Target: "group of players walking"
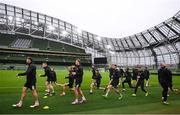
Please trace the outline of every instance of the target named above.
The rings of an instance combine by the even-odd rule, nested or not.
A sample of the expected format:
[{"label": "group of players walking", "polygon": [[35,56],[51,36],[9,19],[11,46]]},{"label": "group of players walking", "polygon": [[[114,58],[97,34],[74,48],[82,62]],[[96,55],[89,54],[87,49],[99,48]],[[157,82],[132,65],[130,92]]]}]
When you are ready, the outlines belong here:
[{"label": "group of players walking", "polygon": [[[146,97],[150,94],[144,89],[144,82],[146,78],[146,86],[149,86],[149,78],[150,74],[146,66],[144,70],[139,66],[134,69],[133,68],[132,76],[128,69],[130,68],[126,68],[124,72],[123,69],[119,69],[116,64],[112,64],[109,70],[109,79],[110,79],[106,87],[100,87],[102,77],[97,67],[92,66],[92,81],[90,85],[90,89],[89,93],[93,95],[93,90],[95,86],[99,89],[103,89],[105,91],[105,95],[103,95],[104,98],[108,98],[108,95],[111,90],[113,90],[117,93],[118,97],[118,100],[122,100],[123,96],[121,92],[118,87],[118,86],[122,84],[123,90],[121,91],[125,91],[125,83],[128,83],[129,87],[133,89],[134,89],[134,93],[131,95],[135,97],[139,86],[141,87],[141,89],[145,94]],[[61,97],[66,95],[65,91],[67,87],[72,91],[73,91],[75,95],[75,99],[74,100],[71,104],[81,104],[87,101],[81,89],[81,84],[83,80],[83,69],[82,67],[79,59],[75,60],[75,65],[73,65],[68,68],[69,72],[68,76],[64,77],[69,80],[66,84],[61,84],[57,83],[56,74],[56,73],[53,68],[49,67],[47,62],[42,62],[42,66],[44,69],[44,74],[38,76],[42,77],[46,77],[47,75],[46,86],[46,92],[45,97],[48,96],[52,96],[56,93],[54,93],[53,83],[56,85],[63,87],[62,93],[60,93]],[[17,74],[17,77],[26,75],[26,82],[23,87],[21,97],[18,103],[17,104],[13,104],[13,107],[20,108],[22,107],[24,98],[25,98],[27,90],[30,89],[34,98],[35,98],[35,103],[29,107],[33,108],[38,107],[39,103],[38,94],[36,90],[36,67],[33,63],[33,59],[29,57],[25,60],[28,66],[26,72]],[[170,70],[166,68],[166,64],[161,64],[161,68],[158,71],[158,80],[163,89],[162,96],[162,101],[164,104],[168,104],[167,100],[168,94],[168,89],[170,88],[173,92],[174,90],[172,86],[172,74]],[[133,81],[136,81],[136,85],[134,85]]]}]

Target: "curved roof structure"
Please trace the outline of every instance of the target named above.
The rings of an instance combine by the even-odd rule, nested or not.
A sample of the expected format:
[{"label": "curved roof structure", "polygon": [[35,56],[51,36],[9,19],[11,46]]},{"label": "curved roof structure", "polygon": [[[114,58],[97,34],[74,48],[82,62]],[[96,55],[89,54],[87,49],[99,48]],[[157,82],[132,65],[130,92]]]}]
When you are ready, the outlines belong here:
[{"label": "curved roof structure", "polygon": [[112,38],[102,37],[86,31],[80,30],[75,26],[69,23],[53,17],[47,16],[47,15],[17,7],[0,3],[0,32],[10,33],[14,34],[15,33],[28,35],[43,39],[53,40],[54,41],[61,42],[73,45],[77,47],[85,48],[89,52],[93,54],[93,57],[102,56],[107,56],[111,61],[111,63],[115,63],[124,66],[131,66],[139,64],[144,65],[152,65],[157,67],[159,63],[165,63],[180,67],[180,11],[173,16],[167,20],[157,25],[142,32],[129,36],[122,38]]}]

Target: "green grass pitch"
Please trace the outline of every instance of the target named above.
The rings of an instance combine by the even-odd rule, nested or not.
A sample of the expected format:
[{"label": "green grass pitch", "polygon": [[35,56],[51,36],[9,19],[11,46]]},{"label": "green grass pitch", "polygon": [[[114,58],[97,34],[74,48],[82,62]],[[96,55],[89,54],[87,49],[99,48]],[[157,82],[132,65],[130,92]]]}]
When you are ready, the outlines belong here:
[{"label": "green grass pitch", "polygon": [[[101,90],[94,90],[94,92],[91,96],[89,93],[89,87],[91,79],[91,71],[85,71],[84,76],[84,80],[82,86],[84,92],[87,99],[87,103],[79,105],[71,105],[71,101],[75,98],[72,92],[68,91],[65,97],[58,96],[62,88],[55,86],[56,95],[47,99],[42,98],[44,94],[45,86],[44,86],[46,78],[37,77],[37,89],[39,94],[40,100],[40,108],[32,109],[28,107],[33,103],[33,99],[30,92],[28,92],[26,97],[22,108],[18,109],[13,108],[11,104],[17,103],[20,97],[22,87],[25,81],[25,78],[19,78],[19,79],[15,77],[16,73],[23,71],[0,70],[0,114],[4,113],[8,114],[12,113],[21,114],[21,113],[28,114],[50,113],[57,114],[71,114],[90,113],[88,114],[95,113],[102,114],[102,113],[106,114],[121,113],[137,113],[141,114],[148,113],[180,113],[180,94],[170,93],[170,97],[168,99],[171,105],[165,105],[161,104],[161,93],[162,89],[158,84],[156,75],[152,75],[150,81],[151,87],[147,89],[150,94],[148,97],[145,97],[143,92],[139,88],[137,93],[137,97],[132,97],[131,95],[134,90],[128,88],[127,83],[126,86],[127,91],[123,94],[124,96],[122,100],[117,100],[117,94],[114,93],[114,91],[111,92],[108,99],[105,99],[101,96],[105,93]],[[58,78],[58,82],[63,83],[67,81],[67,80],[63,78],[67,75],[67,71],[57,71]],[[102,86],[105,86],[108,82],[108,73],[102,73],[103,78],[102,79]],[[174,76],[173,79],[174,84],[178,89],[180,86],[180,76]],[[45,110],[41,109],[47,104],[51,109]],[[40,74],[44,71],[38,70],[37,74]]]}]

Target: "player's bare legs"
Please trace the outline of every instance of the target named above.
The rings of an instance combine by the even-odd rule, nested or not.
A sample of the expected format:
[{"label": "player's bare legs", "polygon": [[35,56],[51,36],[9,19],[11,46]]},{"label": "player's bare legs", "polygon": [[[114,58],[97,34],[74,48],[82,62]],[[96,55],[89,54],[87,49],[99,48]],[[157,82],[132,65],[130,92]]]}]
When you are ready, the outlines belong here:
[{"label": "player's bare legs", "polygon": [[86,99],[81,89],[79,87],[78,91],[81,97],[81,99],[80,103],[82,103],[86,101]]},{"label": "player's bare legs", "polygon": [[23,87],[22,90],[21,96],[19,102],[18,103],[13,105],[15,107],[22,107],[23,101],[26,95],[27,88],[25,87]]},{"label": "player's bare legs", "polygon": [[35,101],[34,105],[29,106],[32,108],[39,106],[39,103],[38,94],[36,90],[37,89],[32,89],[32,94],[35,99]]}]

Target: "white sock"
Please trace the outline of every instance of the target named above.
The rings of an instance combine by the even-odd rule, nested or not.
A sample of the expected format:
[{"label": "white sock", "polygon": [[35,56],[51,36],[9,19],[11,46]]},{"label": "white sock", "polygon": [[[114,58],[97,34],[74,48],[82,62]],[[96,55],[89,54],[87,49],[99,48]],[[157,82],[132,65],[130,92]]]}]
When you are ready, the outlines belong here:
[{"label": "white sock", "polygon": [[47,89],[48,94],[50,91],[50,89]]},{"label": "white sock", "polygon": [[18,104],[22,105],[23,101],[21,99]]},{"label": "white sock", "polygon": [[82,100],[86,100],[86,99],[83,95]]},{"label": "white sock", "polygon": [[78,102],[78,99],[75,99],[75,102]]},{"label": "white sock", "polygon": [[108,96],[108,93],[106,93],[105,96]]},{"label": "white sock", "polygon": [[35,104],[39,104],[39,101],[37,100],[36,99]]}]

